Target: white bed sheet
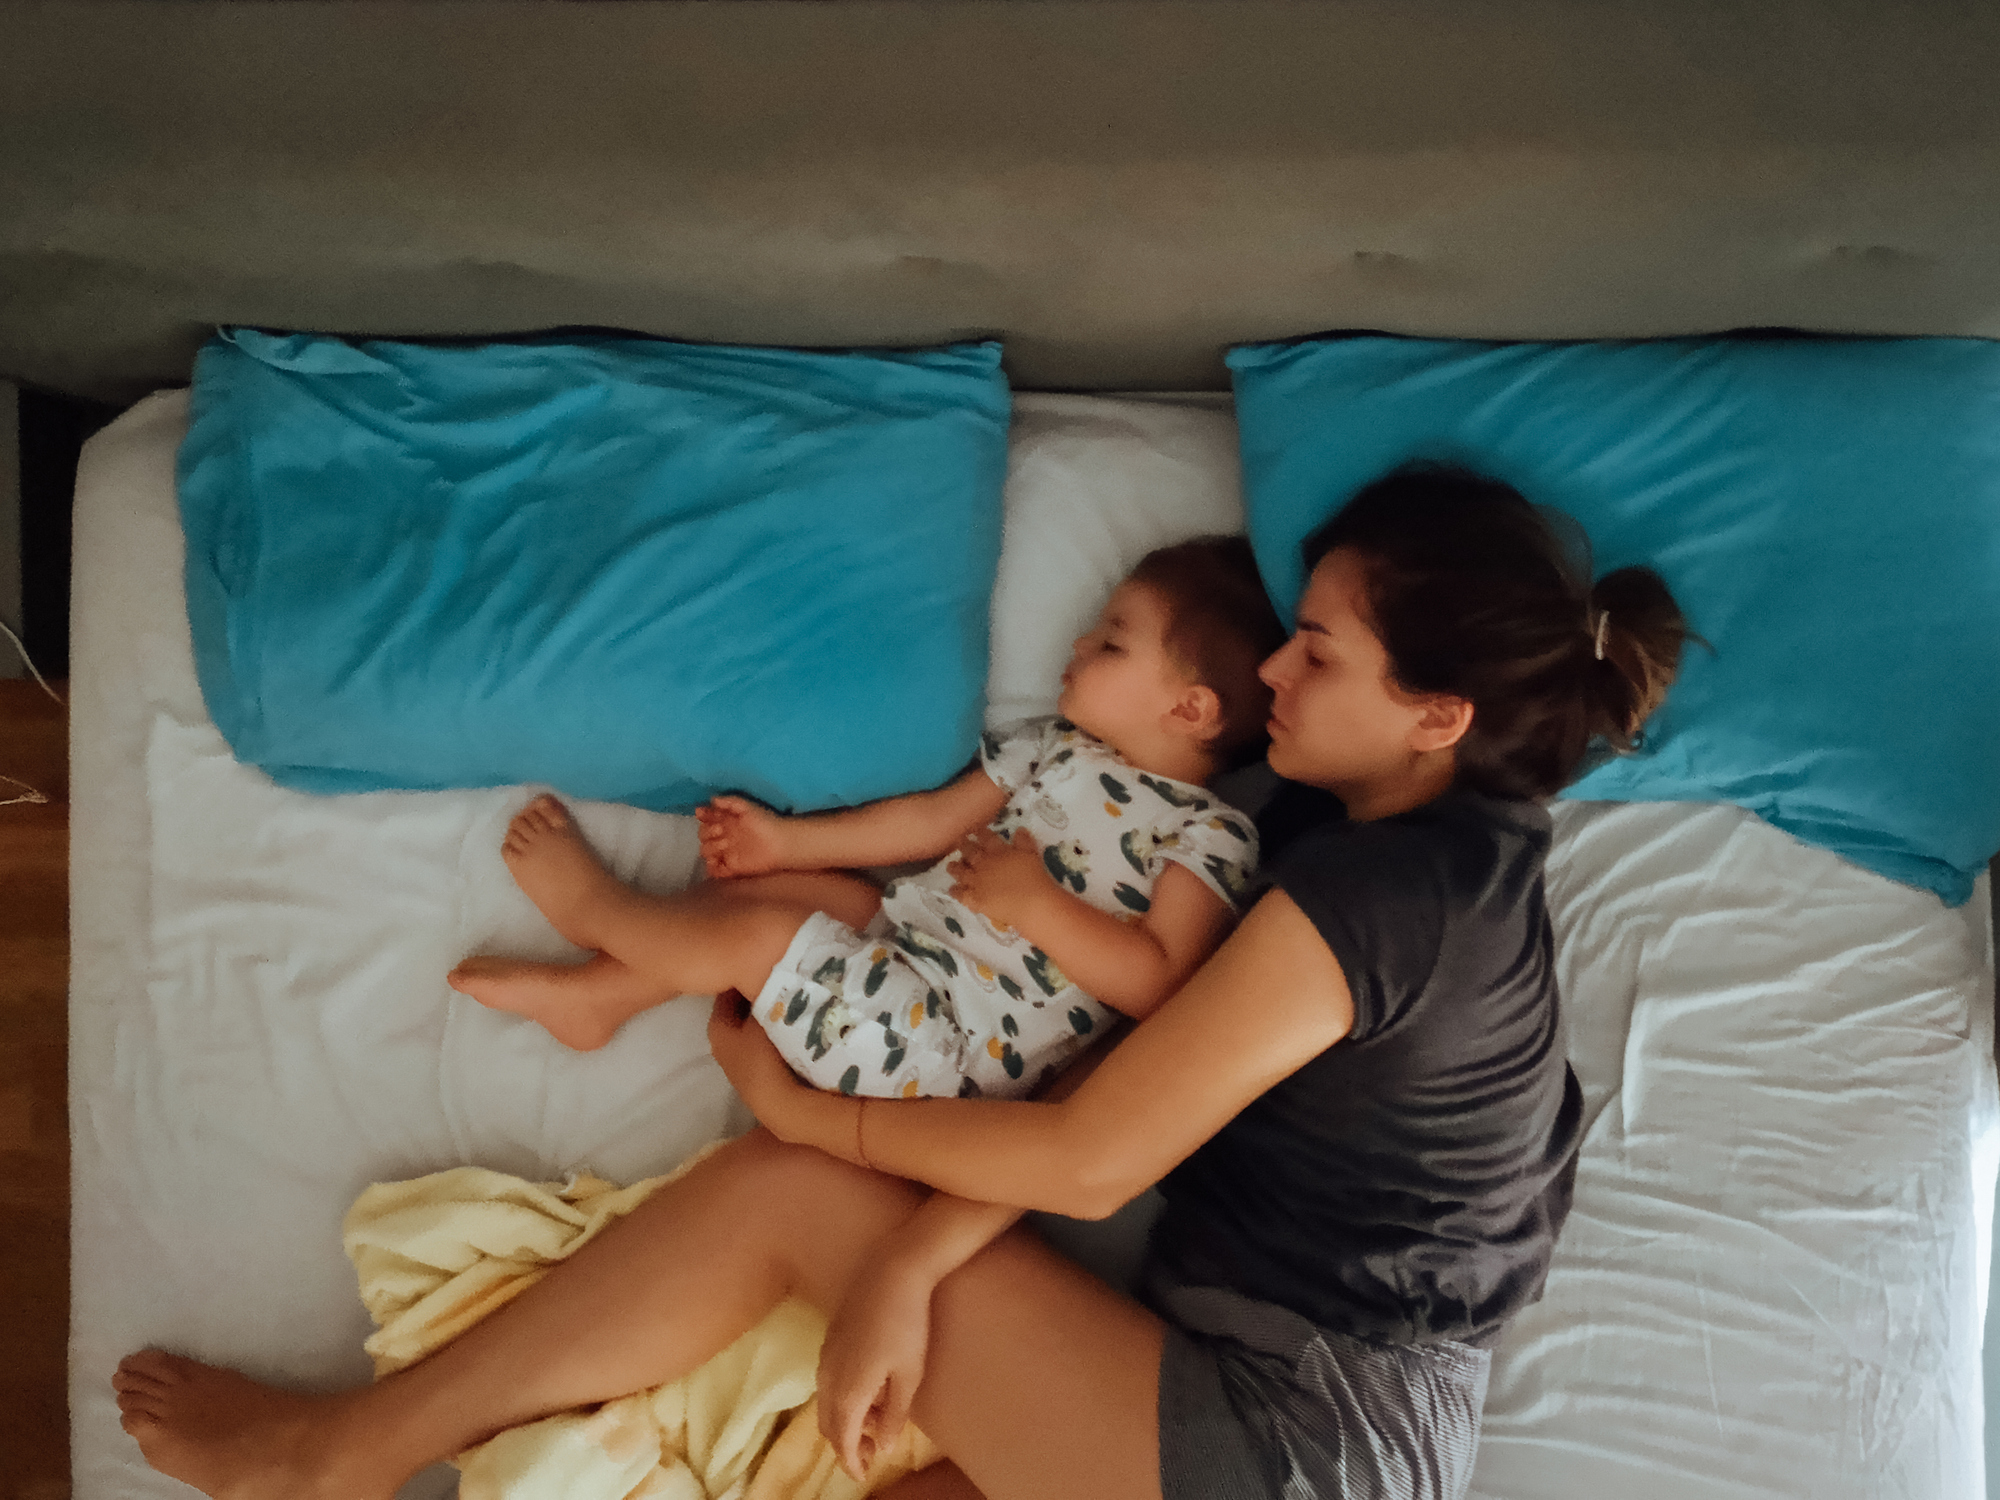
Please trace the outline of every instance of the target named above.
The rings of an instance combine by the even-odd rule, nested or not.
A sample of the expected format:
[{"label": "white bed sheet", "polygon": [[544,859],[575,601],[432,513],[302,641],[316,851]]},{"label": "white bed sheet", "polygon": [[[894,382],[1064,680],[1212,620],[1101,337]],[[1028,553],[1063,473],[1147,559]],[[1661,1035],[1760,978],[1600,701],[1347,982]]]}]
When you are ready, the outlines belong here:
[{"label": "white bed sheet", "polygon": [[[77,1500],[144,1500],[187,1492],[147,1470],[116,1422],[107,1376],[122,1354],[151,1342],[307,1386],[365,1379],[365,1322],[337,1236],[341,1213],[364,1184],[470,1162],[546,1179],[585,1165],[623,1180],[658,1170],[745,1121],[703,1047],[704,1008],[692,1002],[649,1012],[600,1054],[568,1054],[533,1026],[487,1012],[445,988],[443,973],[467,951],[568,952],[511,884],[497,854],[500,834],[526,789],[308,799],[234,763],[202,707],[187,638],[171,472],[187,398],[163,392],[92,440],[79,479],[75,528],[72,835],[73,1441]],[[1979,1335],[1996,1153],[1986,896],[1953,912],[1724,808],[1561,806],[1550,878],[1574,1056],[1590,1112],[1576,1203],[1544,1301],[1517,1322],[1497,1360],[1474,1493],[1497,1500],[1737,1496],[1971,1497],[1981,1493]],[[1163,540],[1240,525],[1232,422],[1214,404],[1022,395],[1018,403],[991,686],[995,721],[1047,707],[1067,642],[1135,556]],[[621,873],[663,890],[688,880],[697,864],[690,820],[585,804],[582,825]],[[413,1496],[450,1487],[441,1470],[412,1485]]]}]

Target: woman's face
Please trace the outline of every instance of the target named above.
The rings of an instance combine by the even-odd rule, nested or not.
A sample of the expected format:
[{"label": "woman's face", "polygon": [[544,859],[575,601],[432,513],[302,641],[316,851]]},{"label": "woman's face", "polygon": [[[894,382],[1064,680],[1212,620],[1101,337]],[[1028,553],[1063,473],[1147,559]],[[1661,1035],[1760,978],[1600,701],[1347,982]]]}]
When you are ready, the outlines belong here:
[{"label": "woman's face", "polygon": [[1269,764],[1284,777],[1331,790],[1348,802],[1351,815],[1373,790],[1402,784],[1426,756],[1441,749],[1448,753],[1462,726],[1438,744],[1443,717],[1460,717],[1460,700],[1408,693],[1390,680],[1388,655],[1367,619],[1363,566],[1357,554],[1338,548],[1317,564],[1300,601],[1294,636],[1260,666],[1260,676],[1274,691]]}]

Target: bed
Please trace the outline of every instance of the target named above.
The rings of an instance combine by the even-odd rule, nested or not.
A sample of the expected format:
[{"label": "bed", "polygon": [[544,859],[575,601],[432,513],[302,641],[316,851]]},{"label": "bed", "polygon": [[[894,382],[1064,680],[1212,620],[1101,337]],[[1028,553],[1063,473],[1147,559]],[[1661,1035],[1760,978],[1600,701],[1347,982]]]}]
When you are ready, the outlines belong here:
[{"label": "bed", "polygon": [[[338,1241],[339,1216],[363,1185],[472,1161],[532,1178],[645,1176],[744,1122],[702,1051],[699,1006],[660,1009],[587,1058],[450,995],[442,973],[482,943],[560,952],[504,875],[497,838],[523,789],[308,797],[236,764],[205,709],[190,651],[173,480],[191,354],[216,321],[399,335],[487,335],[582,324],[763,345],[923,344],[990,332],[1004,341],[1016,394],[987,711],[997,721],[1047,702],[1051,648],[1146,543],[1240,519],[1235,415],[1220,390],[1222,345],[1341,327],[1498,338],[1646,337],[1775,324],[1831,332],[2000,335],[2000,217],[1964,185],[2000,171],[2000,119],[1985,80],[2000,22],[1954,7],[1686,8],[1436,3],[1418,7],[1221,5],[482,7],[476,36],[450,7],[22,6],[4,22],[0,245],[22,293],[0,306],[0,369],[136,406],[92,443],[78,477],[73,641],[73,1456],[81,1500],[173,1494],[118,1431],[104,1373],[152,1340],[300,1384],[361,1379],[366,1322]],[[1514,1325],[1497,1357],[1473,1493],[1487,1500],[1739,1496],[1970,1497],[1984,1493],[1981,1346],[1999,1145],[1988,888],[1958,906],[1872,873],[1727,805],[1561,803],[1550,889],[1587,1130],[1576,1201],[1544,1299]],[[691,824],[668,815],[592,803],[582,822],[622,874],[669,889],[695,868]],[[1109,1263],[1130,1247],[1130,1224],[1050,1233]],[[526,98],[561,122],[543,138],[510,127]]]},{"label": "bed", "polygon": [[[339,1218],[362,1187],[469,1161],[545,1181],[588,1168],[620,1181],[652,1174],[743,1122],[705,1053],[699,1003],[649,1012],[601,1054],[576,1054],[445,989],[442,974],[468,950],[568,953],[511,886],[497,848],[522,789],[313,797],[236,763],[201,703],[181,591],[173,461],[187,418],[185,392],[146,399],[93,442],[78,482],[75,830],[75,1414],[79,1495],[169,1493],[122,1439],[101,1373],[127,1349],[157,1340],[286,1380],[359,1379],[366,1325],[339,1242]],[[1979,1341],[1997,1156],[1986,901],[1950,908],[1724,806],[1561,804],[1551,884],[1574,1057],[1590,1115],[1576,1201],[1545,1299],[1515,1325],[1497,1361],[1475,1493],[1499,1498],[1630,1491],[1657,1495],[1974,1495],[1982,1473]],[[989,688],[995,721],[1047,707],[1074,618],[1149,544],[1241,521],[1230,413],[1209,403],[1019,396]],[[581,820],[621,873],[664,890],[689,880],[695,861],[691,820],[591,802]],[[1116,1237],[1058,1225],[1086,1254],[1119,1255]]]}]

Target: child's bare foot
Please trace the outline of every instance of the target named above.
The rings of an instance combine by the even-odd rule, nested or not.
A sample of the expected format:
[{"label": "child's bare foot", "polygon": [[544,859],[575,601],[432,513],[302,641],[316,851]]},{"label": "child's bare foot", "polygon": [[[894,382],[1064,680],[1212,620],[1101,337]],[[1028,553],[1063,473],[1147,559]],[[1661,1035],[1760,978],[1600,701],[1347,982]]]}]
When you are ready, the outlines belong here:
[{"label": "child's bare foot", "polygon": [[389,1500],[403,1476],[370,1470],[382,1460],[362,1446],[340,1444],[338,1431],[343,1398],[302,1396],[260,1385],[239,1374],[153,1349],[125,1358],[113,1379],[124,1426],[152,1467],[218,1500]]},{"label": "child's bare foot", "polygon": [[465,960],[447,975],[447,984],[486,1006],[533,1019],[566,1046],[581,1052],[605,1047],[627,1018],[669,997],[643,989],[628,970],[601,955],[582,965],[557,964],[498,957],[475,956]]},{"label": "child's bare foot", "polygon": [[532,800],[511,822],[502,847],[503,858],[518,884],[564,938],[580,947],[597,948],[603,945],[593,939],[592,914],[599,904],[618,897],[624,889],[585,841],[560,801],[545,793]]}]

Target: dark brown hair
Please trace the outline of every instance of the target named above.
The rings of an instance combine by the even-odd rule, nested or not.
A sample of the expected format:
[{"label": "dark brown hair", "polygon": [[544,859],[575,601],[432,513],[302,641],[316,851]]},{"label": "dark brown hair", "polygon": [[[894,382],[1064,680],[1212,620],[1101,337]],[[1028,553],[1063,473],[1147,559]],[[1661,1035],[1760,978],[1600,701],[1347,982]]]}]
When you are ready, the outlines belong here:
[{"label": "dark brown hair", "polygon": [[1428,462],[1407,465],[1366,486],[1302,545],[1308,573],[1329,551],[1348,547],[1362,560],[1371,626],[1385,648],[1394,682],[1408,692],[1448,694],[1473,703],[1473,723],[1457,747],[1459,783],[1492,795],[1544,799],[1569,783],[1592,750],[1630,751],[1647,717],[1663,702],[1691,633],[1665,582],[1650,568],[1625,566],[1591,583],[1586,537],[1569,517],[1537,508],[1512,487],[1462,468]]},{"label": "dark brown hair", "polygon": [[1164,602],[1168,615],[1165,644],[1170,657],[1197,683],[1214,691],[1220,703],[1220,727],[1206,747],[1227,769],[1261,757],[1267,747],[1271,692],[1258,676],[1258,665],[1283,644],[1287,635],[1264,589],[1248,540],[1240,536],[1203,536],[1149,552],[1128,577],[1154,590]]}]

